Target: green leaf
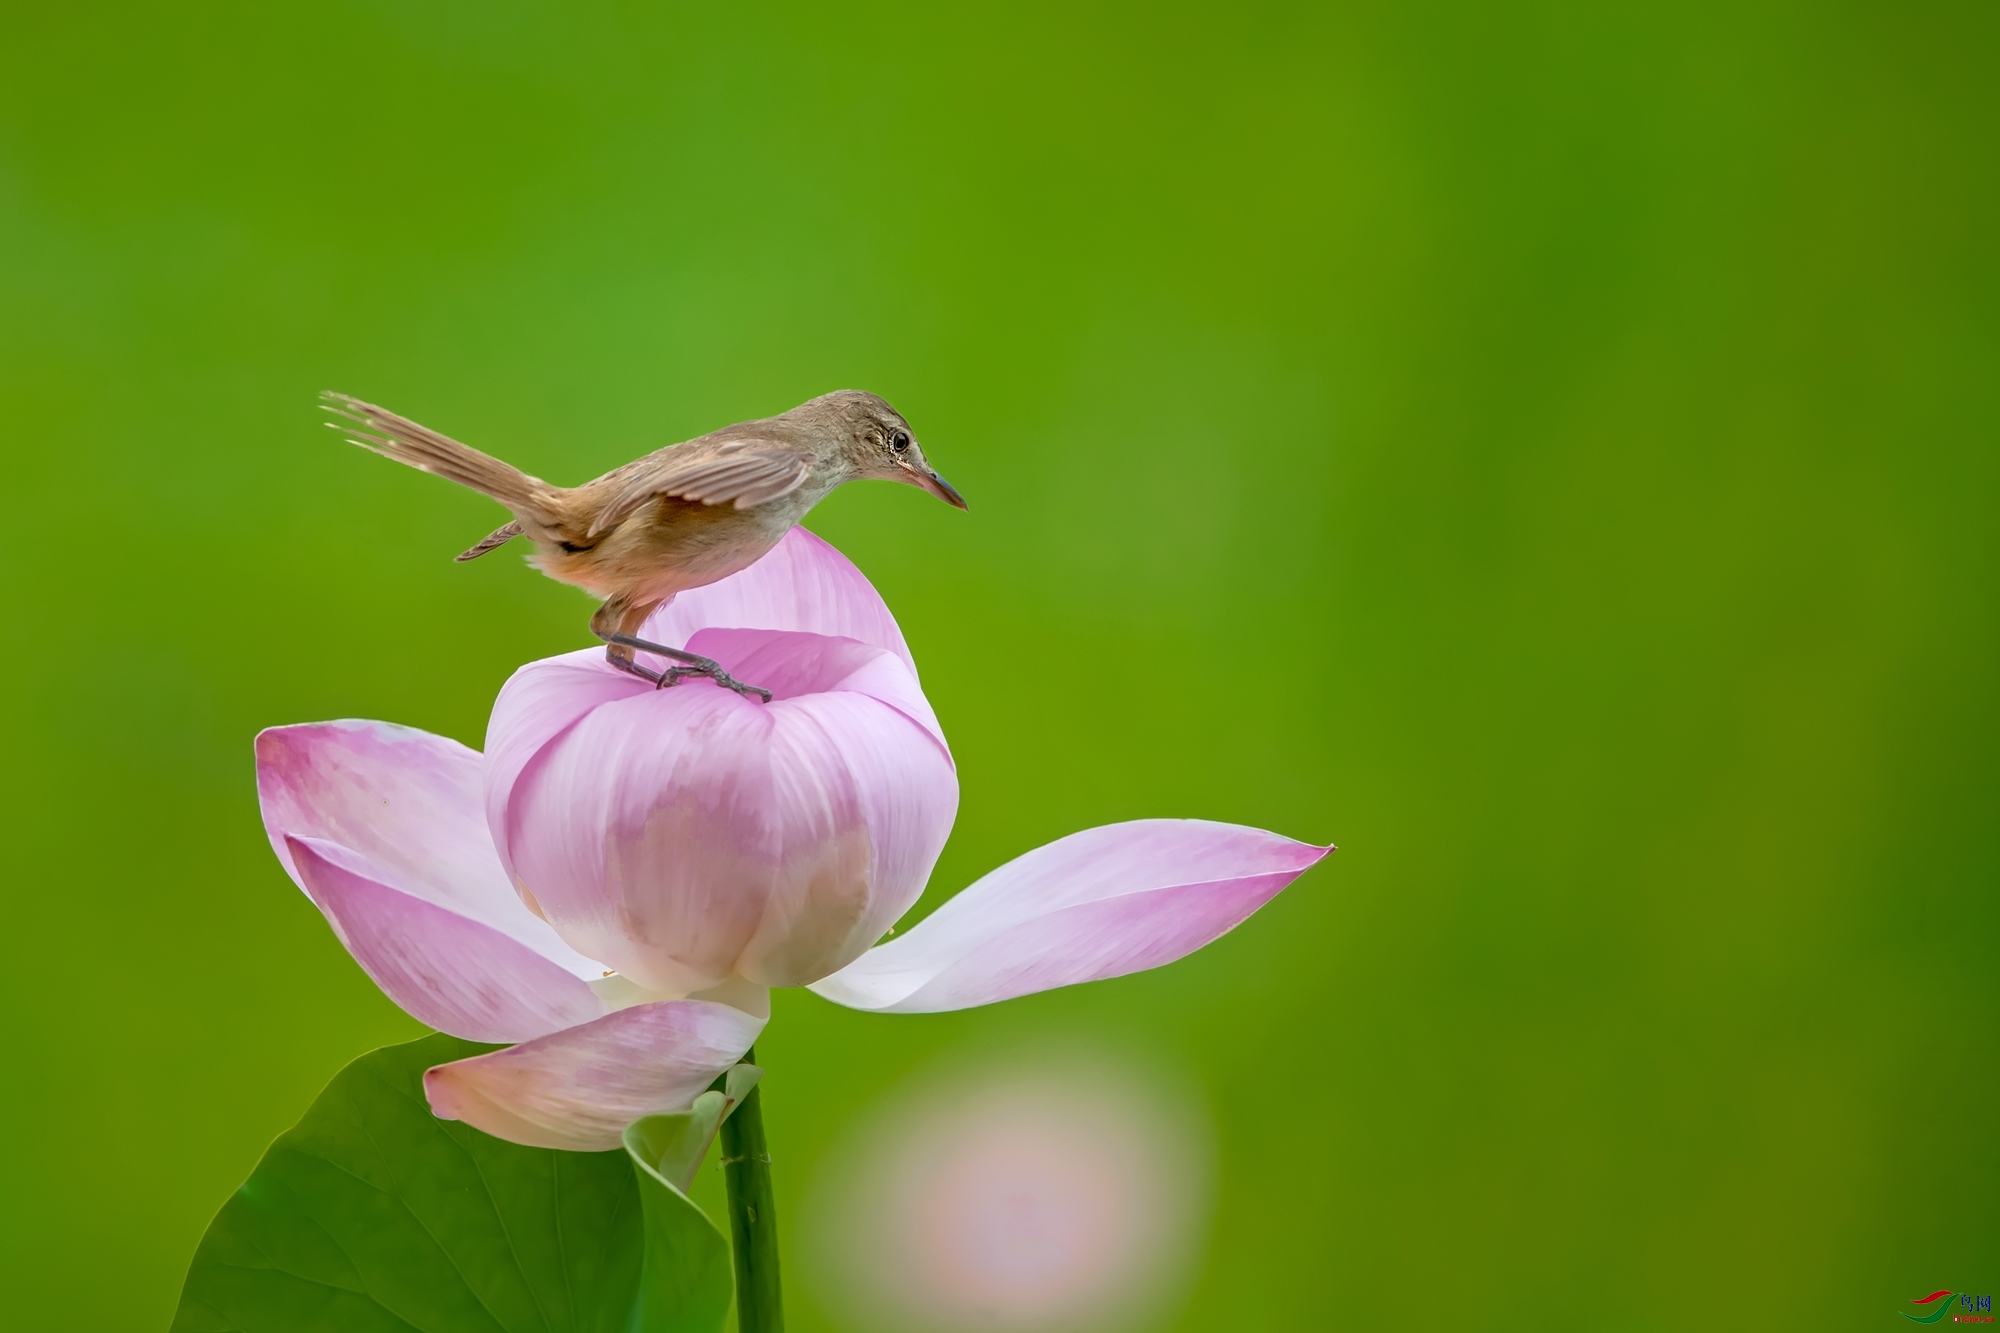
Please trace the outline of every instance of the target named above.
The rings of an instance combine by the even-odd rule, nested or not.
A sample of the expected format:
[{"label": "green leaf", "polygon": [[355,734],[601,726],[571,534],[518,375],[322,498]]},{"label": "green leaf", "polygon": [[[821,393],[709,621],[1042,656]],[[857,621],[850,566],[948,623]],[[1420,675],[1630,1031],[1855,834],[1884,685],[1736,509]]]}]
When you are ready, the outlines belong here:
[{"label": "green leaf", "polygon": [[626,1152],[577,1153],[520,1147],[431,1114],[421,1083],[425,1069],[495,1048],[438,1035],[364,1055],[337,1075],[295,1128],[280,1137],[211,1224],[195,1254],[172,1328],[177,1333],[693,1333],[720,1331],[732,1292],[724,1238],[683,1192],[658,1174],[659,1155],[647,1163]]}]

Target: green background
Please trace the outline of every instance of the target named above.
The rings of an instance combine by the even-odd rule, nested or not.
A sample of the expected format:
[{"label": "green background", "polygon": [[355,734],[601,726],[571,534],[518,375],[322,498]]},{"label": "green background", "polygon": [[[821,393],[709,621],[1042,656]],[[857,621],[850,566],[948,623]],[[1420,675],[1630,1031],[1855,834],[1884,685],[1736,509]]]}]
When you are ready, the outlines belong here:
[{"label": "green background", "polygon": [[[0,25],[0,386],[7,555],[0,581],[6,1072],[0,1091],[0,1321],[17,1328],[161,1327],[202,1227],[267,1145],[349,1057],[418,1031],[369,984],[272,859],[256,819],[249,739],[262,725],[340,716],[390,718],[478,743],[495,689],[521,660],[583,645],[588,603],[504,555],[461,568],[448,559],[500,519],[490,502],[341,445],[318,425],[317,390],[359,393],[564,482],[667,442],[847,385],[888,395],[974,507],[962,515],[903,487],[848,487],[812,518],[872,576],[902,620],[961,764],[963,809],[925,909],[1005,858],[1081,826],[1156,813],[1246,821],[1344,848],[1223,943],[1168,970],[953,1016],[867,1017],[787,992],[761,1045],[783,1216],[795,1219],[815,1162],[875,1093],[949,1051],[1051,1031],[1149,1051],[1194,1071],[1216,1110],[1221,1176],[1210,1252],[1179,1328],[1887,1328],[1912,1294],[1997,1288],[2000,560],[2000,9],[1956,4],[967,6],[438,5],[10,6]],[[794,1327],[828,1327],[801,1280]]]}]

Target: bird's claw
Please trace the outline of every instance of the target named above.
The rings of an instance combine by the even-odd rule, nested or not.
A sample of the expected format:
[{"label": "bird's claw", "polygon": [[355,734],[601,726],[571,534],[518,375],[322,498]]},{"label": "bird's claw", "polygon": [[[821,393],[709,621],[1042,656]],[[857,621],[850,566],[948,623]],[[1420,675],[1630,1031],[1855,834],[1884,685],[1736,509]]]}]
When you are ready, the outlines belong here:
[{"label": "bird's claw", "polygon": [[[690,676],[705,677],[745,698],[755,693],[766,704],[774,698],[772,691],[736,680],[716,661],[678,649],[669,648],[622,635],[602,634],[613,647],[607,654],[607,659],[617,668],[653,683],[656,689],[667,688]],[[615,650],[620,647],[656,653],[680,664],[656,671],[641,665],[631,657]]]},{"label": "bird's claw", "polygon": [[707,666],[678,666],[669,668],[659,673],[655,685],[656,689],[669,688],[685,677],[703,677],[713,680],[717,685],[731,690],[746,698],[753,694],[761,696],[761,701],[768,704],[773,697],[772,691],[738,681],[716,664],[711,663]]}]

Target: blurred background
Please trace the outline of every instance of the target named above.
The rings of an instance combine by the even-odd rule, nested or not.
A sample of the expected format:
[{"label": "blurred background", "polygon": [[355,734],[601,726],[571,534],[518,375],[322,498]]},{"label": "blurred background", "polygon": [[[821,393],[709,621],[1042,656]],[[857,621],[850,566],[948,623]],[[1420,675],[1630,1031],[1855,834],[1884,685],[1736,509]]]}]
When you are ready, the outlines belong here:
[{"label": "blurred background", "polygon": [[644,450],[848,385],[884,393],[973,506],[963,515],[902,486],[847,487],[810,520],[869,573],[902,621],[963,773],[961,818],[920,914],[1006,858],[1080,827],[1151,814],[1243,821],[1343,848],[1233,935],[1171,969],[952,1015],[881,1018],[785,992],[760,1046],[797,1331],[856,1328],[808,1258],[813,1191],[936,1069],[1051,1034],[1144,1059],[1197,1107],[1214,1173],[1160,1330],[1888,1328],[1913,1294],[2000,1288],[2000,984],[2000,520],[2000,13],[1991,4],[724,6],[380,1],[10,7],[0,23],[0,380],[8,552],[0,582],[6,1071],[0,1117],[0,1288],[17,1327],[163,1327],[201,1230],[267,1145],[353,1055],[418,1032],[365,978],[270,856],[254,808],[250,738],[263,725],[345,716],[393,719],[479,744],[493,694],[520,661],[584,645],[588,602],[503,555],[460,567],[449,559],[500,520],[488,501],[338,443],[314,406],[325,387],[376,400],[556,481],[578,482]]}]

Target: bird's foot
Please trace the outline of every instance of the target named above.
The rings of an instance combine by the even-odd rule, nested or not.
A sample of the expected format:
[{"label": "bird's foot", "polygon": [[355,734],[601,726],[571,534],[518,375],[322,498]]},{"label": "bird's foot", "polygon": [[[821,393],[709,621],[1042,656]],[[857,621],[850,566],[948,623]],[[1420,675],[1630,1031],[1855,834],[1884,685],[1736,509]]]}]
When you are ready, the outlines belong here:
[{"label": "bird's foot", "polygon": [[[736,680],[715,660],[620,634],[600,635],[613,647],[607,651],[607,660],[619,669],[652,682],[656,689],[671,687],[686,677],[704,677],[746,698],[756,694],[765,703],[772,702],[772,691]],[[615,651],[619,647],[649,652],[665,657],[680,664],[656,672]]]},{"label": "bird's foot", "polygon": [[733,691],[744,697],[758,696],[761,702],[768,703],[772,701],[772,691],[739,681],[712,660],[701,659],[694,664],[671,667],[660,673],[655,688],[669,687],[688,677],[706,677],[722,687]]}]

